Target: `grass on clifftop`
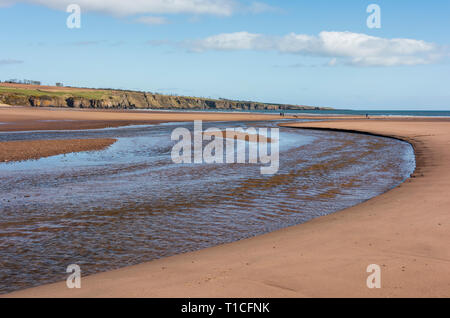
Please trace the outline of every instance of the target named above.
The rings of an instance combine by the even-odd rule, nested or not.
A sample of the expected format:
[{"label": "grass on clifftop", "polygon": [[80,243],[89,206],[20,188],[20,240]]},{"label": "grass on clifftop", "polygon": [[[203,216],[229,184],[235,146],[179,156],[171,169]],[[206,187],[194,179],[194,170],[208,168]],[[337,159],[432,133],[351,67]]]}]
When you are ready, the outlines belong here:
[{"label": "grass on clifftop", "polygon": [[96,91],[92,90],[88,90],[82,91],[84,90],[76,91],[78,90],[62,91],[58,92],[39,89],[24,89],[5,87],[0,87],[0,93],[9,93],[28,96],[34,96],[38,97],[42,96],[57,97],[78,97],[90,99],[101,99],[108,95],[107,91],[100,90]]}]

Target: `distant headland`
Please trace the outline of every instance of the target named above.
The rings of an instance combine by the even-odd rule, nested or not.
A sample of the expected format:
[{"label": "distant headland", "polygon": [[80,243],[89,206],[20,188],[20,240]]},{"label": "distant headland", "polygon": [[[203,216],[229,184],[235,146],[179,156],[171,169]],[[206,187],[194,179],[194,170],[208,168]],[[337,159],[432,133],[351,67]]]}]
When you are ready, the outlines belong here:
[{"label": "distant headland", "polygon": [[148,92],[113,89],[102,89],[84,88],[63,86],[63,83],[58,83],[54,86],[46,86],[37,81],[22,81],[10,80],[12,81],[0,82],[0,104],[15,106],[51,107],[88,108],[111,109],[165,109],[188,110],[277,110],[281,111],[286,110],[318,110],[331,109],[333,108],[324,107],[256,102],[252,101],[241,101],[225,99],[217,99],[197,97],[170,95]]}]

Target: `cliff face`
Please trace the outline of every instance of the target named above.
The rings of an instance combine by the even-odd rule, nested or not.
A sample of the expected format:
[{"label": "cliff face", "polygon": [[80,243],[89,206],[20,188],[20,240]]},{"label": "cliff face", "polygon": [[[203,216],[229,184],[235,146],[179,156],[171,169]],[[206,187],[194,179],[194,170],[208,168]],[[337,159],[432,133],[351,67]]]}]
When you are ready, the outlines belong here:
[{"label": "cliff face", "polygon": [[83,108],[95,108],[136,109],[186,109],[209,110],[213,109],[222,110],[276,110],[297,109],[301,110],[310,109],[321,109],[317,107],[305,106],[273,104],[246,101],[220,100],[190,97],[164,95],[132,91],[120,91],[112,90],[96,91],[97,92],[106,92],[92,98],[84,96],[79,96],[75,93],[54,94],[50,93],[48,95],[43,91],[39,90],[39,94],[34,94],[32,90],[29,92],[0,92],[0,103],[11,105],[41,107],[60,107]]}]

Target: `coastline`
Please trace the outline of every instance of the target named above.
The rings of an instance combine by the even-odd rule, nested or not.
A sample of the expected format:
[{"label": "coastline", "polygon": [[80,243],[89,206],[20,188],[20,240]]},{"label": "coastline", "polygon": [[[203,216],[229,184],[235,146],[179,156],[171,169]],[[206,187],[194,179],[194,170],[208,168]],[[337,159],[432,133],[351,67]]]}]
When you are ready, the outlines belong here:
[{"label": "coastline", "polygon": [[[450,185],[448,180],[450,152],[447,148],[450,138],[450,122],[445,120],[397,120],[342,120],[330,122],[287,124],[282,126],[305,128],[336,129],[343,131],[368,133],[406,140],[412,144],[416,153],[417,168],[412,178],[393,190],[351,208],[295,226],[252,238],[199,251],[174,256],[116,270],[83,277],[81,289],[67,289],[64,282],[37,287],[3,295],[5,297],[273,297],[422,297],[429,296],[448,297],[450,293],[450,249],[448,245],[450,229],[447,212],[450,201],[447,196]],[[366,267],[374,262],[382,267],[382,289],[372,290],[366,287]]]}]

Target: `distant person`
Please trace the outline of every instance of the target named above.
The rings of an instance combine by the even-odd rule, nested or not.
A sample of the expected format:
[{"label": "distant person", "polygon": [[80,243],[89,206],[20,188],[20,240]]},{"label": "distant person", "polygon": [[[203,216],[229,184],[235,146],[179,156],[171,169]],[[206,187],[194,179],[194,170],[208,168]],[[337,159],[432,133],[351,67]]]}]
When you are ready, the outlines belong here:
[{"label": "distant person", "polygon": [[369,119],[369,115],[370,114],[366,113],[366,119]]}]

